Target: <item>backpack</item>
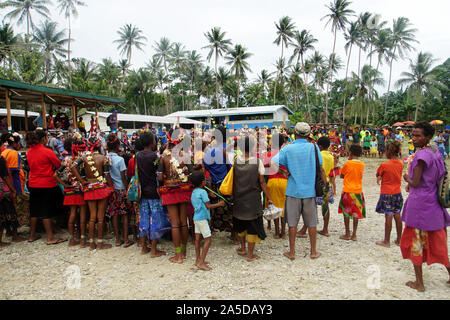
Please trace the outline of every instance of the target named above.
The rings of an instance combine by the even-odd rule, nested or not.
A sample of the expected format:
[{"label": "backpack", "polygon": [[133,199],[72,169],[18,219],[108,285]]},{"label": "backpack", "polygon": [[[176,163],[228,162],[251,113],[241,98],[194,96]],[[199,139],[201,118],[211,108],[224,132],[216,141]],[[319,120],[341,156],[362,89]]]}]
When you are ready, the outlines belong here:
[{"label": "backpack", "polygon": [[450,188],[449,184],[450,180],[449,173],[446,167],[444,161],[444,164],[446,172],[439,185],[438,192],[439,201],[443,208],[450,208]]}]

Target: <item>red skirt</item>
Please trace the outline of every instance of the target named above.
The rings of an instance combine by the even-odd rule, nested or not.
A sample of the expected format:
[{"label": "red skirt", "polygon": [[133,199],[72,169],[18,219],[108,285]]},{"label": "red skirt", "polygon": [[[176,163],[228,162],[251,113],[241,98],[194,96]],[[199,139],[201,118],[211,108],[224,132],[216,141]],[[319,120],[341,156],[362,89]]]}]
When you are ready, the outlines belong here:
[{"label": "red skirt", "polygon": [[83,186],[84,200],[87,201],[94,201],[101,200],[105,199],[109,197],[113,190],[113,189],[103,183],[94,183],[86,186]]},{"label": "red skirt", "polygon": [[448,268],[449,266],[449,262],[447,240],[447,231],[444,229],[437,231],[424,231],[408,227],[405,227],[402,237],[400,247],[404,259],[410,259],[415,266],[420,266],[424,263],[430,264],[439,263]]},{"label": "red skirt", "polygon": [[193,186],[190,184],[181,185],[172,187],[160,187],[159,192],[163,206],[172,205],[183,203],[188,203],[191,201],[191,197],[193,189]]},{"label": "red skirt", "polygon": [[66,195],[64,198],[63,206],[80,206],[85,204],[83,194],[74,194],[72,195]]}]

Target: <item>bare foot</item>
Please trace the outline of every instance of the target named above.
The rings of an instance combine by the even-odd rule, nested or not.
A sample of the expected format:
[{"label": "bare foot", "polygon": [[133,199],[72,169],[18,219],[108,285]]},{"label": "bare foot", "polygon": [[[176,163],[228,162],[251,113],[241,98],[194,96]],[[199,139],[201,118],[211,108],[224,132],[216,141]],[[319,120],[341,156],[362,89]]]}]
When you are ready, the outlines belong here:
[{"label": "bare foot", "polygon": [[118,247],[122,246],[124,242],[121,240],[116,240],[115,246]]},{"label": "bare foot", "polygon": [[398,246],[400,246],[401,240],[396,240],[394,243]]},{"label": "bare foot", "polygon": [[211,271],[212,269],[212,268],[206,265],[206,263],[202,264],[196,264],[197,268],[204,271]]},{"label": "bare foot", "polygon": [[280,239],[280,235],[276,234],[274,235],[274,239]]},{"label": "bare foot", "polygon": [[71,239],[69,242],[68,247],[72,247],[80,244],[80,241],[74,240],[76,239]]},{"label": "bare foot", "polygon": [[353,241],[357,241],[357,236],[356,235],[352,235],[351,240]]},{"label": "bare foot", "polygon": [[344,235],[339,238],[342,240],[346,240],[347,241],[352,240],[351,236],[347,235]]},{"label": "bare foot", "polygon": [[169,261],[173,263],[182,264],[183,262],[183,260],[181,256],[174,256],[170,258],[169,257]]},{"label": "bare foot", "polygon": [[318,231],[318,235],[319,234],[326,237],[330,237],[329,233],[323,230],[322,231]]},{"label": "bare foot", "polygon": [[390,248],[390,244],[388,243],[383,242],[385,241],[380,241],[376,242],[376,245],[383,246],[383,247]]},{"label": "bare foot", "polygon": [[93,243],[90,243],[89,250],[91,251],[96,250],[96,246],[95,242],[91,242]]},{"label": "bare foot", "polygon": [[100,250],[104,250],[111,249],[112,247],[112,245],[110,244],[100,243],[102,244],[98,244],[97,249]]},{"label": "bare foot", "polygon": [[320,257],[321,255],[321,253],[320,252],[316,252],[316,253],[310,255],[311,260],[312,259],[316,259]]},{"label": "bare foot", "polygon": [[289,252],[284,253],[283,255],[292,261],[295,260],[295,255],[293,255]]},{"label": "bare foot", "polygon": [[32,243],[40,239],[41,239],[41,235],[36,235],[36,236],[31,238],[31,237],[27,240],[29,241],[27,242]]},{"label": "bare foot", "polygon": [[0,247],[6,247],[11,245],[11,243],[0,242]]},{"label": "bare foot", "polygon": [[252,262],[258,259],[259,259],[261,258],[257,255],[253,254],[252,256],[248,257],[247,261],[250,262]]},{"label": "bare foot", "polygon": [[81,239],[80,242],[80,248],[86,248],[87,244],[86,246],[86,239]]},{"label": "bare foot", "polygon": [[238,240],[234,240],[233,243],[233,245],[240,245],[240,242]]},{"label": "bare foot", "polygon": [[236,250],[238,255],[242,256],[246,256],[247,254],[246,250],[242,248],[240,248]]},{"label": "bare foot", "polygon": [[281,239],[286,239],[286,234],[282,234],[281,237]]},{"label": "bare foot", "polygon": [[14,238],[13,237],[12,242],[17,243],[26,241],[28,239],[18,236]]},{"label": "bare foot", "polygon": [[299,232],[297,234],[297,238],[306,239],[307,237],[307,235]]},{"label": "bare foot", "polygon": [[425,292],[425,289],[423,285],[420,285],[416,282],[410,281],[406,283],[406,287],[407,286],[420,292]]},{"label": "bare foot", "polygon": [[124,248],[127,248],[133,245],[134,243],[134,241],[131,241],[129,240],[124,243]]},{"label": "bare foot", "polygon": [[141,254],[144,255],[149,253],[150,251],[148,247],[144,245],[145,246],[140,247],[142,248],[141,250]]},{"label": "bare foot", "polygon": [[163,256],[167,254],[166,252],[157,250],[156,253],[152,254],[154,253],[151,254],[151,258],[157,258]]}]

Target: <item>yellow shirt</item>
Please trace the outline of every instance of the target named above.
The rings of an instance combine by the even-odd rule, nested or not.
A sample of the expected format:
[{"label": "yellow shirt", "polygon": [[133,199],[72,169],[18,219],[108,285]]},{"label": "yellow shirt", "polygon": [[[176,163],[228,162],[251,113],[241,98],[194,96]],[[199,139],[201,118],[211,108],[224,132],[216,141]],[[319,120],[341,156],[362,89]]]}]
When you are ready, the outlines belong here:
[{"label": "yellow shirt", "polygon": [[324,149],[321,153],[323,161],[322,167],[324,168],[325,174],[327,178],[327,181],[329,181],[329,176],[331,171],[334,167],[334,158],[330,153],[329,151],[325,150]]},{"label": "yellow shirt", "polygon": [[85,125],[83,121],[79,122],[78,123],[78,128],[85,128]]}]

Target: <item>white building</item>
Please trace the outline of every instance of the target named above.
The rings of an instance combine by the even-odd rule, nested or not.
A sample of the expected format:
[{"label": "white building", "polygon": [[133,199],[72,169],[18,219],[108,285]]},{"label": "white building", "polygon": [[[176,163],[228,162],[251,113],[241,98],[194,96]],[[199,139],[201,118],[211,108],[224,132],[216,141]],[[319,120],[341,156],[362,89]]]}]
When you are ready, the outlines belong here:
[{"label": "white building", "polygon": [[190,119],[194,119],[202,122],[211,127],[215,124],[222,124],[226,127],[232,129],[238,129],[246,126],[250,128],[258,127],[261,128],[265,126],[269,128],[282,125],[290,126],[289,115],[294,113],[286,106],[280,105],[278,106],[272,106],[250,107],[241,108],[219,109],[210,109],[185,111],[181,111],[170,114],[168,117],[182,117]]}]

